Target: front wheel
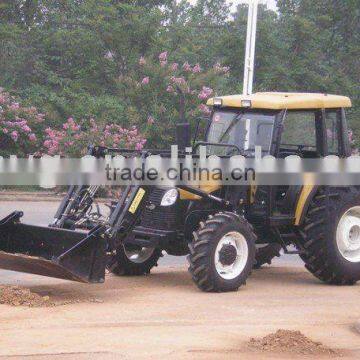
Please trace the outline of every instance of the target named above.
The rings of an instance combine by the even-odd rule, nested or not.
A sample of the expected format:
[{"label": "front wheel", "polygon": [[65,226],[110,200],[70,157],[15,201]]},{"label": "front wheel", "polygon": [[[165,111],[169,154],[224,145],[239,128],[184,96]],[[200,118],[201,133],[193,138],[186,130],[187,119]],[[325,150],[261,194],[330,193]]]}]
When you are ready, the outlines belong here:
[{"label": "front wheel", "polygon": [[252,270],[255,260],[255,248],[256,236],[252,227],[246,219],[230,212],[220,212],[208,218],[205,222],[201,222],[198,230],[193,233],[193,239],[189,246],[189,271],[195,284],[202,290],[208,292],[218,292],[235,291],[245,283]]}]

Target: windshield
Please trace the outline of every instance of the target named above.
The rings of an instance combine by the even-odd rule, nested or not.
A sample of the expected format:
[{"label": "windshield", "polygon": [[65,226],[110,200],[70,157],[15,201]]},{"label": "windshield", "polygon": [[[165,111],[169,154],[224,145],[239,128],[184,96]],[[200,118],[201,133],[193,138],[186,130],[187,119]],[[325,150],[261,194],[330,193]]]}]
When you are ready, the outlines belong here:
[{"label": "windshield", "polygon": [[[263,153],[269,153],[271,142],[275,117],[276,113],[254,112],[217,111],[212,114],[211,124],[207,136],[207,142],[222,144],[227,144],[236,145],[242,151],[246,153],[250,153],[254,152],[256,146],[261,146]],[[208,146],[210,153],[218,155],[229,155],[234,153],[234,148],[218,146]]]}]

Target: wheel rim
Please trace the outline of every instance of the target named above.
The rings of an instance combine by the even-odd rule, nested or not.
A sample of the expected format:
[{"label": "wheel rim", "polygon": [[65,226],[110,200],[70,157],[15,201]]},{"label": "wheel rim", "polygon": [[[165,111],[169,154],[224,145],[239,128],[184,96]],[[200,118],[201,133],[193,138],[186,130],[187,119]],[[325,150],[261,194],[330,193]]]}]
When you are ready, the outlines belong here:
[{"label": "wheel rim", "polygon": [[[249,250],[247,242],[245,238],[241,233],[237,232],[229,232],[222,237],[219,241],[215,251],[215,267],[219,275],[224,279],[229,280],[233,279],[237,277],[241,274],[245,267],[247,263]],[[221,252],[224,248],[224,246],[233,246],[236,250],[236,257],[234,261],[230,264],[224,264],[221,260]]]},{"label": "wheel rim", "polygon": [[126,248],[126,246],[123,246],[126,257],[131,261],[138,264],[143,263],[146,261],[153,255],[155,248],[141,247],[143,248],[131,250]]},{"label": "wheel rim", "polygon": [[336,240],[339,251],[343,257],[347,260],[351,262],[360,262],[360,206],[356,206],[347,210],[340,219],[337,227],[336,236]]}]

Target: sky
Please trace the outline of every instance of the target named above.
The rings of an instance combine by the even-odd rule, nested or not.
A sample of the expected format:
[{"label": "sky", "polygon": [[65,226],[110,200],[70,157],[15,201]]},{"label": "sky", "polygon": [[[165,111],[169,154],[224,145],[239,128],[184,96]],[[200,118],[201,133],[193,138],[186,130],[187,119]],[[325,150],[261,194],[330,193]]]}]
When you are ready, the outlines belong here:
[{"label": "sky", "polygon": [[[266,3],[268,7],[269,8],[275,10],[276,10],[276,0],[263,0],[262,3]],[[225,0],[229,3],[231,3],[233,4],[233,8],[235,9],[237,4],[242,3],[246,3],[250,0]],[[197,1],[195,0],[189,0],[190,3],[194,3]]]}]

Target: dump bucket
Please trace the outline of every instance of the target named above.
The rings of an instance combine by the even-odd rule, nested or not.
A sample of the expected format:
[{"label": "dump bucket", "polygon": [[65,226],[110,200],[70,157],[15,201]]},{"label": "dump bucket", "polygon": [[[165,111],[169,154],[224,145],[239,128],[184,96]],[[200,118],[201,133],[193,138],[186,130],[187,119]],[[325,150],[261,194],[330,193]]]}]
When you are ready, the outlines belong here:
[{"label": "dump bucket", "polygon": [[19,219],[24,213],[17,211],[12,213],[0,221],[0,268],[10,270],[88,283],[87,282],[95,283],[104,282],[106,261],[105,240],[100,236],[103,231],[101,226],[94,227],[89,233],[46,227],[31,225],[20,223]]}]

